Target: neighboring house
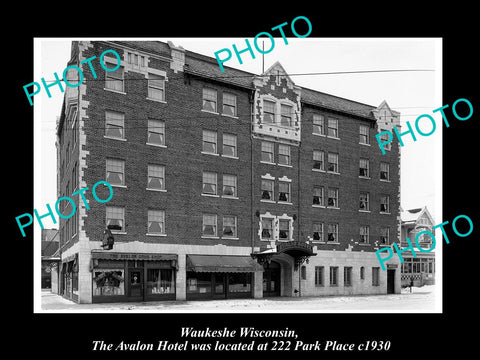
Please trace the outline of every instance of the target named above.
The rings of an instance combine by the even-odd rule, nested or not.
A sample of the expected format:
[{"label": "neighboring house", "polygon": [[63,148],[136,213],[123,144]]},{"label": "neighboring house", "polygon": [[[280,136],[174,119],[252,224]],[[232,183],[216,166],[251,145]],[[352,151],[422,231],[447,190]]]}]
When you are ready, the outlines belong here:
[{"label": "neighboring house", "polygon": [[[61,243],[60,294],[79,303],[126,301],[245,298],[275,296],[357,294],[382,294],[400,292],[400,262],[396,256],[387,262],[388,270],[382,271],[374,251],[400,240],[400,145],[395,139],[383,156],[374,138],[378,132],[400,126],[399,113],[391,110],[386,102],[377,107],[297,86],[278,62],[260,75],[226,67],[223,74],[214,58],[191,52],[173,44],[156,41],[74,41],[68,66],[78,66],[83,70],[84,80],[78,87],[66,87],[62,111],[57,126],[58,196],[63,197],[85,188],[88,207],[78,195],[74,196],[76,211],[72,218],[60,218],[59,229]],[[107,204],[92,200],[91,187],[102,179],[112,184],[114,195]],[[112,250],[104,250],[101,244],[107,226],[116,240]],[[97,186],[96,195],[105,200],[110,194],[105,186]],[[72,204],[63,200],[60,210],[63,214],[72,214]],[[72,67],[66,74],[73,84],[79,73]],[[101,56],[106,50],[113,50],[121,56],[120,67],[111,52]]]},{"label": "neighboring house", "polygon": [[52,279],[52,269],[57,267],[60,258],[58,254],[59,246],[59,238],[57,229],[42,229],[41,232],[41,289],[52,289],[52,280],[55,281],[55,279]]},{"label": "neighboring house", "polygon": [[[435,250],[428,252],[423,252],[419,251],[415,251],[416,257],[413,257],[411,251],[406,251],[401,254],[404,259],[402,266],[402,274],[401,276],[402,286],[410,286],[412,278],[414,286],[430,285],[435,283]],[[415,239],[417,234],[425,230],[435,233],[432,229],[434,225],[434,221],[426,206],[425,207],[406,210],[401,212],[401,217],[402,221],[401,228],[401,248],[405,248],[409,246],[406,240],[408,237],[412,245],[416,248]],[[430,249],[433,243],[431,237],[426,234],[421,234],[418,240],[418,245],[424,249]]]}]

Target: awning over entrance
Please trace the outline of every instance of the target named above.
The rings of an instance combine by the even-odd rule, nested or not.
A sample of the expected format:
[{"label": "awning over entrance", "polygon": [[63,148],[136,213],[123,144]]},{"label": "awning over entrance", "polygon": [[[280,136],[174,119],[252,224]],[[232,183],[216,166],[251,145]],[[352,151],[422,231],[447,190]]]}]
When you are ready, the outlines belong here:
[{"label": "awning over entrance", "polygon": [[234,256],[212,255],[187,255],[187,271],[202,272],[230,272],[234,273],[237,272],[242,273],[259,271],[263,271],[263,267],[261,266],[249,256]]},{"label": "awning over entrance", "polygon": [[276,252],[272,249],[268,249],[258,252],[251,254],[251,257],[257,260],[259,264],[268,264],[276,254],[277,255],[283,253],[290,255],[294,259],[294,263],[295,269],[299,269],[297,268],[306,261],[312,256],[316,256],[317,254],[313,252],[313,246],[305,242],[297,241],[289,241],[291,242],[278,243],[276,246]]}]

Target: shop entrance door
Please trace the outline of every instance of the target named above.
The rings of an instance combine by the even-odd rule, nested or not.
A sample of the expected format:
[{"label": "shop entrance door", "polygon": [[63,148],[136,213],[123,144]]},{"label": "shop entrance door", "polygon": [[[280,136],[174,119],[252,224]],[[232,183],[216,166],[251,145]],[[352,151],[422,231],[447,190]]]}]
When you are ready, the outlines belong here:
[{"label": "shop entrance door", "polygon": [[143,301],[144,299],[143,273],[143,269],[137,268],[130,268],[129,271],[129,275],[128,279],[129,283],[129,295],[132,300]]},{"label": "shop entrance door", "polygon": [[280,273],[281,269],[279,264],[273,261],[264,269],[263,278],[263,297],[273,297],[280,296],[281,292],[280,291],[280,282],[281,278]]},{"label": "shop entrance door", "polygon": [[389,270],[391,269],[387,270],[387,294],[393,294],[395,291],[395,270]]}]

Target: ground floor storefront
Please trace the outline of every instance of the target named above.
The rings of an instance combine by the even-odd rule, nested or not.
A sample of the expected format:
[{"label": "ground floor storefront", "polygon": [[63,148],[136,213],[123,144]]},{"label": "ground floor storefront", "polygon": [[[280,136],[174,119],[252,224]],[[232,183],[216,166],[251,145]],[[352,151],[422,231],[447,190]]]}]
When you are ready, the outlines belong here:
[{"label": "ground floor storefront", "polygon": [[64,298],[80,303],[99,303],[189,300],[212,300],[335,295],[391,294],[400,292],[401,286],[399,261],[393,260],[387,264],[387,269],[383,272],[374,253],[341,251],[320,251],[316,247],[293,243],[279,246],[273,251],[267,251],[245,252],[206,254],[207,249],[199,248],[204,253],[165,252],[161,253],[145,252],[92,250],[69,254],[63,258],[59,267],[60,293]]},{"label": "ground floor storefront", "polygon": [[403,255],[404,261],[401,268],[402,272],[401,279],[402,287],[417,286],[431,285],[435,284],[435,274],[436,270],[435,257],[435,252],[431,253],[424,253],[416,254],[417,257],[413,257],[411,254],[407,253]]}]

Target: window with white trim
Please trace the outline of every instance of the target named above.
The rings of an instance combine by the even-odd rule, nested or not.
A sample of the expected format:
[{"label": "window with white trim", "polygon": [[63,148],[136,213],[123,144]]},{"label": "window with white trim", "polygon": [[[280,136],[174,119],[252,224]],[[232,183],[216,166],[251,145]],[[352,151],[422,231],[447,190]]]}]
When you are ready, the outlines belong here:
[{"label": "window with white trim", "polygon": [[267,239],[269,240],[274,238],[273,230],[274,218],[266,217],[261,217],[261,238],[263,239]]},{"label": "window with white trim", "polygon": [[150,189],[161,190],[165,190],[165,166],[160,165],[148,164],[148,177],[147,188]]},{"label": "window with white trim", "polygon": [[217,154],[217,132],[208,130],[203,130],[203,152],[214,154]]},{"label": "window with white trim", "polygon": [[323,223],[319,222],[314,222],[313,225],[313,241],[323,241]]},{"label": "window with white trim", "polygon": [[222,113],[226,115],[232,116],[236,116],[237,115],[236,106],[236,99],[237,99],[236,95],[224,92],[223,95],[223,109]]},{"label": "window with white trim", "polygon": [[329,118],[328,121],[328,136],[338,138],[338,120],[336,119]]},{"label": "window with white trim", "polygon": [[203,102],[202,109],[206,111],[215,112],[217,112],[217,91],[213,89],[207,88],[203,88]]},{"label": "window with white trim", "polygon": [[285,165],[291,165],[290,146],[285,144],[279,144],[278,147],[278,164]]},{"label": "window with white trim", "polygon": [[124,171],[125,161],[118,159],[106,158],[106,181],[112,185],[125,185],[124,176]]},{"label": "window with white trim", "polygon": [[332,267],[330,267],[330,286],[338,286],[338,267],[336,266]]},{"label": "window with white trim", "polygon": [[362,244],[368,244],[369,242],[369,226],[365,225],[364,226],[360,226],[360,234],[359,243]]},{"label": "window with white trim", "polygon": [[203,172],[203,194],[217,195],[217,173],[211,172]]},{"label": "window with white trim", "polygon": [[237,137],[236,135],[224,133],[223,136],[223,148],[222,155],[225,156],[236,157],[237,155]]},{"label": "window with white trim", "polygon": [[223,217],[223,226],[222,237],[227,237],[236,238],[237,236],[237,218],[238,217],[229,215]]},{"label": "window with white trim", "polygon": [[106,206],[106,226],[112,231],[125,231],[125,220],[124,207],[123,207]]},{"label": "window with white trim", "polygon": [[359,198],[359,210],[368,211],[370,211],[369,204],[369,193],[367,192],[361,192]]},{"label": "window with white trim", "polygon": [[163,210],[148,210],[148,219],[147,230],[148,234],[165,234],[165,211]]},{"label": "window with white trim", "polygon": [[291,233],[291,220],[289,219],[283,219],[279,218],[278,221],[279,239],[282,240],[289,240],[292,238]]},{"label": "window with white trim", "polygon": [[165,145],[165,123],[164,121],[156,120],[148,120],[148,126],[147,143],[151,144],[160,145]]},{"label": "window with white trim", "polygon": [[390,181],[389,174],[389,163],[381,162],[380,165],[380,180]]},{"label": "window with white trim", "polygon": [[338,242],[338,224],[334,223],[329,223],[328,226],[327,241],[332,242]]},{"label": "window with white trim", "polygon": [[[106,71],[105,69],[105,88],[111,90],[119,91],[120,92],[124,92],[124,70],[123,66],[119,66],[115,71]],[[115,65],[112,69],[116,67],[116,63]],[[106,66],[109,68],[111,67]]]},{"label": "window with white trim", "polygon": [[380,212],[385,213],[389,213],[390,211],[390,196],[388,195],[382,195],[380,201]]},{"label": "window with white trim", "polygon": [[278,183],[278,188],[279,196],[278,201],[281,202],[291,202],[290,193],[290,182],[280,181]]},{"label": "window with white trim", "polygon": [[270,163],[274,163],[274,143],[265,141],[261,141],[261,161]]},{"label": "window with white trim", "polygon": [[163,101],[165,101],[165,77],[157,74],[152,73],[148,73],[148,98]]},{"label": "window with white trim", "polygon": [[324,159],[324,151],[317,150],[313,150],[313,169],[325,171]]},{"label": "window with white trim", "polygon": [[292,106],[284,104],[281,104],[281,119],[280,123],[282,126],[291,127],[292,125]]},{"label": "window with white trim", "polygon": [[315,286],[324,286],[324,266],[315,266]]},{"label": "window with white trim", "polygon": [[315,114],[313,116],[313,134],[321,135],[325,135],[325,120],[323,115]]},{"label": "window with white trim", "polygon": [[369,168],[369,159],[361,158],[359,160],[359,176],[364,177],[370,177]]},{"label": "window with white trim", "polygon": [[338,208],[338,188],[328,188],[328,199],[327,206],[329,207]]},{"label": "window with white trim", "polygon": [[389,238],[390,228],[388,227],[382,227],[380,230],[380,244],[382,245],[386,245],[390,244]]},{"label": "window with white trim", "polygon": [[365,125],[360,125],[359,128],[359,137],[360,135],[359,143],[362,144],[369,144],[369,126]]},{"label": "window with white trim", "polygon": [[[382,134],[380,138],[383,144],[384,145],[382,145],[385,150],[391,150],[391,142],[387,142],[391,139],[390,138],[388,133],[382,133]],[[381,129],[380,132],[383,132],[387,130]]]},{"label": "window with white trim", "polygon": [[122,113],[111,111],[105,111],[105,123],[106,121],[105,130],[105,136],[114,138],[125,139],[124,126],[124,114]]},{"label": "window with white trim", "polygon": [[352,267],[344,267],[344,286],[352,286]]},{"label": "window with white trim", "polygon": [[217,215],[215,214],[203,214],[203,218],[202,235],[205,236],[209,236],[216,237],[217,235]]},{"label": "window with white trim", "polygon": [[339,157],[337,153],[330,153],[329,151],[328,156],[328,172],[331,172],[338,173],[338,163]]},{"label": "window with white trim", "polygon": [[264,200],[274,200],[274,180],[266,179],[262,179],[261,184],[261,199]]},{"label": "window with white trim", "polygon": [[233,175],[224,174],[223,177],[223,196],[227,196],[236,197],[237,195],[237,176]]},{"label": "window with white trim", "polygon": [[276,104],[275,102],[264,99],[263,102],[263,123],[274,124],[276,115],[275,112]]},{"label": "window with white trim", "polygon": [[314,186],[313,191],[313,205],[325,206],[324,205],[324,188],[320,186]]}]

